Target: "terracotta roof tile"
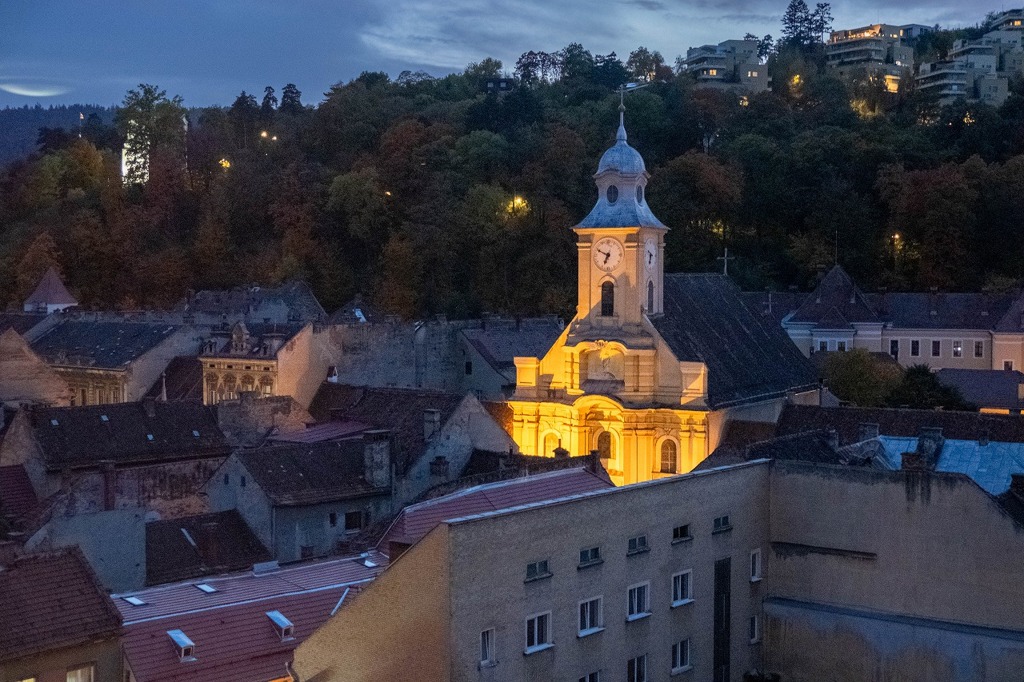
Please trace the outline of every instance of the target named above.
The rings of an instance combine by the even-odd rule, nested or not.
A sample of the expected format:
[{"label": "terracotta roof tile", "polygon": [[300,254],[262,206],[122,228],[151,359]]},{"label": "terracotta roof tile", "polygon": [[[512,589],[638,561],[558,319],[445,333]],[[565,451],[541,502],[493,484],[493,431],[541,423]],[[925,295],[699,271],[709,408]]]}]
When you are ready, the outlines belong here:
[{"label": "terracotta roof tile", "polygon": [[38,501],[30,480],[23,466],[19,464],[0,467],[0,510],[7,518],[20,519],[37,506]]},{"label": "terracotta roof tile", "polygon": [[80,551],[76,548],[49,553],[26,555],[0,569],[0,661],[11,660],[54,649],[78,645],[98,639],[116,636],[120,628],[120,617],[109,596],[104,592]]}]

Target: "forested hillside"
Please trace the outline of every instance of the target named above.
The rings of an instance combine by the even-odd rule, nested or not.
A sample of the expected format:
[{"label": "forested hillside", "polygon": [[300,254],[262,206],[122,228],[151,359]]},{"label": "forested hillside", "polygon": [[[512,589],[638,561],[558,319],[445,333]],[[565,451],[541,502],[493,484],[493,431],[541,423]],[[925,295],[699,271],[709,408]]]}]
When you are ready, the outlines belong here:
[{"label": "forested hillside", "polygon": [[[147,87],[131,92],[118,118],[122,137],[98,121],[86,137],[50,135],[37,154],[9,165],[0,175],[0,292],[13,303],[23,298],[47,264],[58,264],[71,288],[88,306],[169,306],[189,289],[307,278],[329,310],[358,292],[388,310],[408,317],[437,313],[463,317],[489,311],[514,314],[571,313],[575,294],[575,245],[570,228],[587,213],[597,196],[591,177],[601,153],[614,141],[620,83],[648,79],[651,85],[626,96],[628,140],[644,155],[652,178],[647,197],[655,214],[668,226],[667,270],[716,270],[724,247],[734,256],[729,271],[746,289],[806,287],[836,259],[866,288],[968,290],[1014,286],[1024,274],[1024,103],[1019,82],[1002,110],[961,103],[943,109],[907,88],[895,96],[870,79],[844,84],[823,70],[820,46],[785,45],[769,57],[774,90],[743,101],[733,93],[696,88],[691,78],[665,65],[659,54],[640,49],[624,60],[572,45],[556,53],[526,53],[515,68],[515,88],[504,94],[485,94],[485,82],[506,71],[493,59],[470,65],[463,73],[438,79],[406,72],[395,80],[375,72],[333,87],[316,106],[304,105],[295,86],[256,97],[242,93],[229,108],[191,111],[187,133],[180,123],[184,104]],[[148,183],[125,186],[119,175],[120,142],[129,120],[144,121],[151,149]]]}]

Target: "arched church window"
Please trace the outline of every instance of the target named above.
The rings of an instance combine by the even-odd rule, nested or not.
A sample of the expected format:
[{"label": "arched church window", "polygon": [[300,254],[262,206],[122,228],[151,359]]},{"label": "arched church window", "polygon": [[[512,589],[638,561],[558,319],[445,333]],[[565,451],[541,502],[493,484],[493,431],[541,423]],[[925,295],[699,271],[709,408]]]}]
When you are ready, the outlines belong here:
[{"label": "arched church window", "polygon": [[647,285],[647,311],[649,314],[653,312],[654,306],[654,286],[652,281],[649,281]]},{"label": "arched church window", "polygon": [[638,185],[636,189],[636,197],[637,203],[643,204],[643,198],[644,190],[643,186]]},{"label": "arched church window", "polygon": [[604,431],[598,435],[597,442],[597,449],[601,460],[607,461],[613,459],[613,442],[610,432]]},{"label": "arched church window", "polygon": [[613,185],[608,187],[606,195],[607,199],[610,204],[614,204],[617,200],[619,192],[617,186]]},{"label": "arched church window", "polygon": [[660,450],[660,469],[661,473],[676,473],[678,470],[677,446],[674,440],[667,439],[662,442]]},{"label": "arched church window", "polygon": [[601,286],[601,316],[610,317],[614,315],[614,284],[611,282],[604,282]]},{"label": "arched church window", "polygon": [[559,438],[557,434],[549,433],[544,437],[544,450],[542,454],[545,456],[549,456],[553,455],[555,449],[559,447]]}]

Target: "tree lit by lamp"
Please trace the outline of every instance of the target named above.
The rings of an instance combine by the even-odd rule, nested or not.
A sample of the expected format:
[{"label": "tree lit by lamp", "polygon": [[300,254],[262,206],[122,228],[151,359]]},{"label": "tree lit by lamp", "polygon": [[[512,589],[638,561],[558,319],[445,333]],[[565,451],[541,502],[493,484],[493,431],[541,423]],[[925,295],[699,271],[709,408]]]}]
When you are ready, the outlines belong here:
[{"label": "tree lit by lamp", "polygon": [[229,169],[231,167],[231,163],[228,159],[224,158],[221,158],[218,163],[225,170]]},{"label": "tree lit by lamp", "polygon": [[516,195],[507,203],[505,210],[511,216],[515,216],[524,215],[529,212],[530,208],[526,199],[520,195]]},{"label": "tree lit by lamp", "polygon": [[264,139],[268,138],[269,134],[266,130],[264,130],[260,132],[260,137]]}]

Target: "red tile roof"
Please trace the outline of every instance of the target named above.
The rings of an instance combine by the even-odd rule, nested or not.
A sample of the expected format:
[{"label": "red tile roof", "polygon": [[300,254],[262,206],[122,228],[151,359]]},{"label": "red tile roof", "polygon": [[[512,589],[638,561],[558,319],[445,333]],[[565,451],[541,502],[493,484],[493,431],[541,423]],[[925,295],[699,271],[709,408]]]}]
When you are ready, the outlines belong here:
[{"label": "red tile roof", "polygon": [[36,506],[38,501],[30,480],[23,466],[19,464],[0,467],[0,511],[8,518],[19,519],[23,517]]},{"label": "red tile roof", "polygon": [[79,645],[105,638],[116,636],[120,629],[121,619],[109,596],[104,592],[81,552],[75,548],[66,550],[21,556],[0,571],[0,661],[12,660],[47,651]]},{"label": "red tile roof", "polygon": [[[304,564],[259,575],[250,572],[164,586],[115,597],[115,602],[125,619],[125,632],[122,641],[126,657],[137,682],[188,680],[216,680],[220,682],[249,682],[287,677],[286,664],[291,662],[294,649],[328,619],[344,597],[347,599],[386,568],[387,558],[377,552],[364,555]],[[195,644],[195,661],[184,663],[179,660],[167,631],[181,629]],[[294,639],[282,641],[265,613],[273,610],[279,611],[294,624]],[[132,595],[147,603],[133,607],[123,599]],[[211,586],[216,592],[206,593],[196,587],[200,582]]]},{"label": "red tile roof", "polygon": [[414,544],[442,521],[497,510],[614,487],[610,482],[582,468],[575,468],[478,486],[409,506],[402,511],[379,542],[378,549],[386,552],[390,542]]}]

